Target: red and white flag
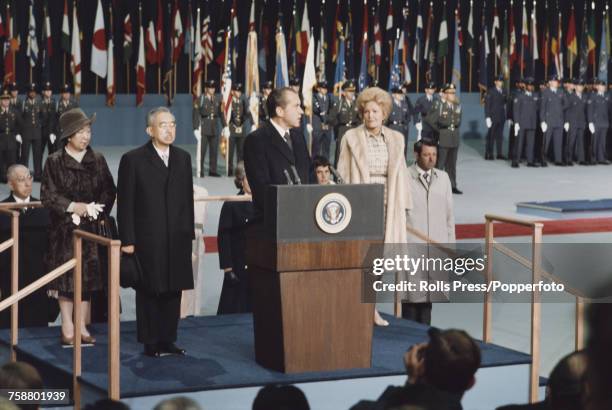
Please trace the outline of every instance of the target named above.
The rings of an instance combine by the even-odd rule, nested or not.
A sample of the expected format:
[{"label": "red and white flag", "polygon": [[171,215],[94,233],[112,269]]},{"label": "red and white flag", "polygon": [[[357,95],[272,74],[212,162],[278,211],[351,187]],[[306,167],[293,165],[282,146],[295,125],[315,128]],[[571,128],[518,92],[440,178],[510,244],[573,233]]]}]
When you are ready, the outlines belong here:
[{"label": "red and white flag", "polygon": [[81,95],[81,61],[80,36],[80,32],[78,24],[77,13],[77,8],[73,6],[73,17],[71,49],[71,70],[73,77],[74,93],[77,98]]},{"label": "red and white flag", "polygon": [[157,48],[156,35],[153,21],[150,19],[146,35],[146,59],[149,64],[158,64],[158,53]]},{"label": "red and white flag", "polygon": [[137,106],[141,106],[143,102],[143,98],[145,93],[145,65],[144,36],[144,31],[142,25],[140,27],[140,32],[138,52],[138,57],[136,69],[137,89],[137,94],[136,98]]},{"label": "red and white flag", "polygon": [[91,56],[91,65],[90,70],[101,78],[105,78],[107,74],[107,52],[106,37],[103,12],[100,0],[98,0],[94,28]]},{"label": "red and white flag", "polygon": [[[193,76],[192,80],[193,84],[193,88],[192,92],[194,99],[200,96],[201,92],[201,75],[203,64],[203,53],[202,42],[196,38],[194,41],[195,50],[194,48],[193,71]],[[200,27],[200,10],[198,7],[197,12],[197,16],[195,29],[195,33],[198,33],[198,37],[201,30]]]}]

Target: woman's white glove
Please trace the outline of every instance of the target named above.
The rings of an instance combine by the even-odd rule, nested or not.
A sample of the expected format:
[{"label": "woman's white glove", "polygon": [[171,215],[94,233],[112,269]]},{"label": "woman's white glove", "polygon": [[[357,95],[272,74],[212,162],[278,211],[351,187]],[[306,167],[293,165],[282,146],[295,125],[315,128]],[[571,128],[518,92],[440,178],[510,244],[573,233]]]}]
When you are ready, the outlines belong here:
[{"label": "woman's white glove", "polygon": [[99,214],[103,212],[104,204],[100,204],[93,202],[92,202],[87,205],[87,213],[92,219],[96,220]]}]

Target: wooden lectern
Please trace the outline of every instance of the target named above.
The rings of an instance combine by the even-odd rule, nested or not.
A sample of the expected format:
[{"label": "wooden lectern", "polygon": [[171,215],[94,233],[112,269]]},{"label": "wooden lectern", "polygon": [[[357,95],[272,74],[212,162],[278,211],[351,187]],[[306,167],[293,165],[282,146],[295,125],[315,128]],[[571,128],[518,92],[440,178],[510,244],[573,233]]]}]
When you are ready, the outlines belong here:
[{"label": "wooden lectern", "polygon": [[[362,279],[364,268],[371,266],[369,251],[371,246],[381,244],[384,236],[383,185],[284,185],[268,187],[263,222],[252,227],[247,236],[247,261],[253,292],[255,351],[257,363],[267,368],[287,373],[371,367],[374,304],[362,303]],[[329,233],[325,231],[336,230],[343,225],[347,225],[339,233]]]}]

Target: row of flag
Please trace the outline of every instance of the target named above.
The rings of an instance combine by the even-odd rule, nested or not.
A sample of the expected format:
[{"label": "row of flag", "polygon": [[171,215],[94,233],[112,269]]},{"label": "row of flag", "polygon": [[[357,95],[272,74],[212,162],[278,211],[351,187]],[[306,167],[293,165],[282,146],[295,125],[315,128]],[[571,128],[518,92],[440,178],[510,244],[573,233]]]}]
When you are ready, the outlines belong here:
[{"label": "row of flag", "polygon": [[[478,86],[487,87],[490,72],[503,74],[508,80],[513,75],[535,75],[536,60],[544,66],[546,75],[571,76],[597,76],[607,82],[610,54],[610,26],[608,12],[601,16],[601,42],[595,40],[596,11],[588,9],[579,22],[572,7],[567,27],[563,27],[561,15],[538,16],[535,6],[529,11],[524,1],[519,24],[513,8],[504,9],[502,14],[494,3],[490,30],[483,11],[481,25],[474,22],[474,9],[471,1],[465,25],[458,10],[454,10],[454,38],[452,56],[450,37],[452,25],[447,17],[448,11],[442,10],[442,17],[434,20],[434,4],[416,7],[416,20],[408,18],[413,10],[407,1],[399,17],[394,15],[393,1],[388,1],[384,26],[380,20],[380,1],[363,0],[362,23],[359,44],[353,44],[352,12],[348,0],[337,0],[331,33],[326,33],[325,24],[321,24],[317,40],[309,18],[309,1],[305,0],[301,12],[294,1],[288,40],[285,36],[283,14],[278,14],[276,22],[270,22],[262,6],[257,26],[255,0],[251,0],[245,56],[245,83],[247,96],[258,92],[260,76],[273,77],[276,87],[288,85],[290,76],[303,75],[303,88],[326,78],[327,67],[333,66],[333,83],[336,88],[348,77],[357,77],[359,90],[367,87],[373,80],[380,82],[380,68],[384,59],[389,65],[388,89],[424,76],[427,80],[446,79],[446,65],[450,64],[451,80],[460,86],[462,72],[472,73],[472,58],[478,63]],[[209,12],[206,8],[194,10],[189,0],[187,13],[181,11],[178,0],[151,0],[156,6],[156,17],[144,23],[140,10],[137,22],[129,12],[121,19],[123,38],[121,43],[123,64],[131,64],[133,52],[136,51],[136,100],[140,106],[146,91],[146,70],[155,64],[163,75],[164,89],[171,100],[176,88],[176,64],[183,53],[189,57],[192,94],[197,98],[210,63],[216,62],[220,68],[225,108],[231,110],[231,88],[240,46],[237,2],[233,0],[227,27],[220,27],[214,36]],[[90,69],[98,78],[105,79],[108,105],[113,105],[115,96],[115,45],[112,26],[106,27],[102,0],[96,0],[96,14],[92,37]],[[46,2],[43,11],[43,38],[39,42],[33,0],[29,0],[26,56],[31,67],[41,66],[43,80],[49,79],[49,57],[53,55],[50,20]],[[69,13],[69,0],[65,0],[61,27],[63,51],[69,56],[75,94],[79,95],[81,87],[81,40],[76,7]],[[12,10],[9,3],[4,14],[0,13],[0,38],[4,38],[3,47],[5,82],[14,80],[14,56],[21,43],[14,29]],[[274,23],[275,63],[268,76],[267,62],[271,51],[271,28]],[[462,71],[461,51],[471,66]],[[352,72],[356,55],[360,56],[358,73]],[[223,46],[215,50],[213,46],[215,37]],[[133,31],[136,26],[139,34],[136,45]],[[109,5],[110,25],[113,10]],[[326,21],[321,7],[321,22]]]}]

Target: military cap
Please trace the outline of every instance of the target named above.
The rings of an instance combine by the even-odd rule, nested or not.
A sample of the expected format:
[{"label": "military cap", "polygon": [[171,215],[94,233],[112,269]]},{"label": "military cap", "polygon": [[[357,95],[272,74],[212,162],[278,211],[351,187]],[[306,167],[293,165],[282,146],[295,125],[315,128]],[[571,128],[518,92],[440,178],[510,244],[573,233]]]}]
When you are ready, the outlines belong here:
[{"label": "military cap", "polygon": [[300,78],[296,77],[291,79],[290,78],[289,85],[292,86],[299,86],[301,85],[301,81]]},{"label": "military cap", "polygon": [[548,81],[560,81],[560,79],[558,75],[553,75],[548,78]]},{"label": "military cap", "polygon": [[394,87],[391,89],[391,93],[394,94],[402,94],[403,92],[401,88],[399,87]]},{"label": "military cap", "polygon": [[71,92],[71,88],[69,84],[66,83],[61,86],[63,87],[60,87],[60,92],[63,93],[69,93]]},{"label": "military cap", "polygon": [[434,82],[430,82],[426,84],[425,89],[431,89],[436,90],[437,88],[435,83]]},{"label": "military cap", "polygon": [[11,91],[18,91],[18,87],[17,83],[13,81],[7,85],[8,90]]},{"label": "military cap", "polygon": [[232,86],[232,90],[235,91],[243,91],[243,87],[242,83],[234,83]]},{"label": "military cap", "polygon": [[317,83],[317,88],[326,88],[327,90],[328,86],[328,83],[325,81],[321,81]]},{"label": "military cap", "polygon": [[37,87],[36,83],[30,83],[27,90],[29,92],[37,92]]},{"label": "military cap", "polygon": [[216,88],[216,82],[213,80],[209,80],[204,83],[205,88]]},{"label": "military cap", "polygon": [[0,95],[0,99],[8,99],[12,98],[12,97],[10,93],[9,88],[7,85],[2,91]]},{"label": "military cap", "polygon": [[267,81],[263,83],[263,89],[273,89],[274,87],[273,82],[271,81]]},{"label": "military cap", "polygon": [[586,82],[582,79],[575,79],[574,82],[576,85],[580,85],[582,86],[586,85]]},{"label": "military cap", "polygon": [[43,86],[42,90],[44,91],[48,91],[52,90],[52,86],[50,82],[48,81],[44,83]]},{"label": "military cap", "polygon": [[606,85],[606,82],[603,80],[599,79],[595,79],[593,82],[594,85]]},{"label": "military cap", "polygon": [[342,90],[345,91],[355,91],[356,87],[354,81],[352,80],[346,80],[342,85]]},{"label": "military cap", "polygon": [[534,85],[534,79],[531,77],[527,77],[522,81],[527,85]]},{"label": "military cap", "polygon": [[445,92],[449,91],[450,90],[456,90],[456,86],[452,83],[449,83],[444,86],[442,91]]},{"label": "military cap", "polygon": [[494,80],[495,81],[501,81],[501,82],[505,81],[505,80],[503,75],[499,75],[495,77]]}]

